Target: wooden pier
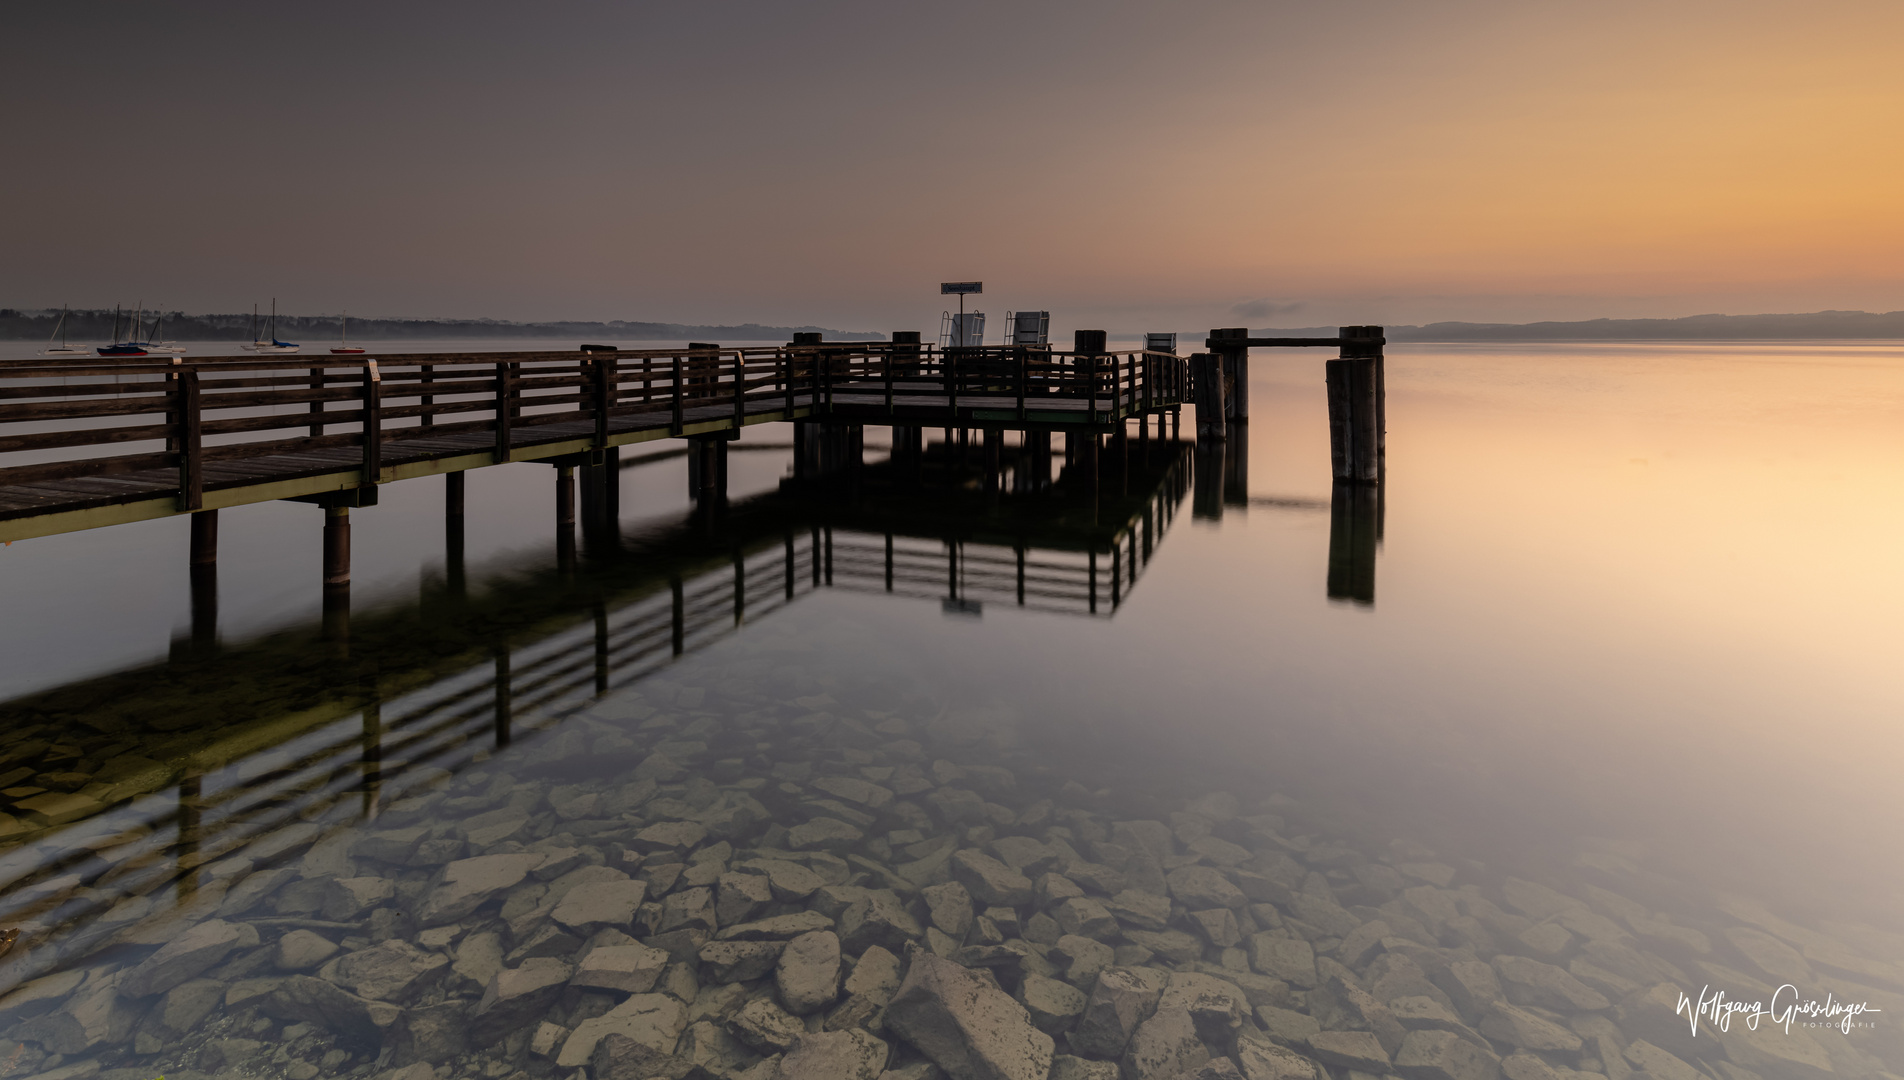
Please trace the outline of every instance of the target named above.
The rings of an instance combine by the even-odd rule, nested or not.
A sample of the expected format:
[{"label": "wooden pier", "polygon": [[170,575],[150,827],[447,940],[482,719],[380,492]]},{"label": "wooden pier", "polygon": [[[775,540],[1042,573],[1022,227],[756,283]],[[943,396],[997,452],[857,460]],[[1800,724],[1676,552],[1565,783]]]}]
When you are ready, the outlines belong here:
[{"label": "wooden pier", "polygon": [[[856,484],[862,468],[865,425],[889,426],[895,462],[921,463],[926,430],[944,430],[946,443],[978,448],[987,492],[995,492],[1008,452],[1031,459],[1018,475],[1049,474],[1054,434],[1064,434],[1064,462],[1094,493],[1126,473],[1131,446],[1175,436],[1181,406],[1195,402],[1199,445],[1233,444],[1249,417],[1248,360],[1252,348],[1335,347],[1340,355],[1326,364],[1334,479],[1340,484],[1381,484],[1385,427],[1382,327],[1352,326],[1333,338],[1254,338],[1243,328],[1213,329],[1202,354],[1109,350],[1104,331],[1078,331],[1069,352],[1037,346],[944,349],[904,331],[881,343],[830,343],[808,334],[785,346],[731,348],[697,342],[684,349],[388,355],[381,357],[175,357],[112,363],[0,362],[0,542],[189,514],[194,595],[216,595],[218,510],[277,499],[322,507],[322,583],[329,608],[348,608],[351,509],[377,504],[381,487],[400,480],[445,476],[446,544],[461,548],[466,471],[511,462],[541,462],[555,467],[555,550],[566,565],[576,558],[576,523],[619,516],[617,466],[622,448],[663,439],[687,442],[690,495],[706,511],[725,503],[727,445],[750,425],[792,423],[796,479]],[[1248,461],[1233,447],[1223,467],[1240,490]],[[1016,449],[1006,450],[1006,432],[1020,433]]]}]

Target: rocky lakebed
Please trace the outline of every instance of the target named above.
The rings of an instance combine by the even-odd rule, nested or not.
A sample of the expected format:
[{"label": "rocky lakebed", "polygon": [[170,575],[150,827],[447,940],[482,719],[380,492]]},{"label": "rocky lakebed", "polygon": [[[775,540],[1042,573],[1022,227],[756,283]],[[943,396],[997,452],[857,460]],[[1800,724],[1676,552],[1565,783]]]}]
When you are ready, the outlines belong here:
[{"label": "rocky lakebed", "polygon": [[[594,702],[542,736],[455,772],[413,773],[413,786],[367,818],[352,792],[208,864],[192,891],[131,889],[87,924],[90,946],[0,997],[0,1075],[21,1080],[319,1078],[542,1080],[1383,1080],[1884,1080],[1904,1073],[1904,940],[1865,928],[1811,929],[1738,897],[1691,906],[1686,889],[1612,851],[1580,851],[1554,880],[1527,880],[1402,839],[1357,835],[1271,791],[1213,790],[1192,769],[1139,790],[1091,775],[1001,736],[997,713],[857,705],[820,687],[780,696],[700,686],[686,673]],[[1767,999],[1784,983],[1883,1009],[1849,1034],[1827,1024],[1692,1026],[1676,1000],[1707,985]]]}]

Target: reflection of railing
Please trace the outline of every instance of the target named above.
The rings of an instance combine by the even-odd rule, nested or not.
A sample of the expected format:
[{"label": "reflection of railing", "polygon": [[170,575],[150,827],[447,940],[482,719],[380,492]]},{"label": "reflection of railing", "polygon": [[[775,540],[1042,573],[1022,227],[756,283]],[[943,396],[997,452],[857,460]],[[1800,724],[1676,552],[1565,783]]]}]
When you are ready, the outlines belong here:
[{"label": "reflection of railing", "polygon": [[[1170,468],[1136,514],[1079,547],[1044,546],[1029,537],[1012,550],[980,539],[922,540],[917,532],[874,533],[826,525],[762,528],[711,567],[703,551],[697,569],[644,578],[634,589],[603,588],[594,602],[521,612],[522,624],[542,628],[534,639],[480,631],[444,664],[426,650],[411,669],[340,663],[331,701],[300,698],[301,711],[270,717],[253,716],[141,777],[138,795],[96,816],[46,831],[0,857],[0,925],[21,925],[22,941],[0,968],[0,991],[131,930],[242,895],[243,880],[470,764],[555,727],[606,693],[638,683],[673,662],[816,590],[831,587],[967,603],[992,601],[1063,614],[1108,614],[1123,602],[1168,527],[1188,484],[1181,468]],[[257,665],[278,665],[286,650],[259,647]],[[118,675],[111,692],[140,698],[134,681]],[[425,608],[473,603],[452,597],[425,597]],[[376,640],[373,615],[355,641]],[[546,589],[530,582],[522,594],[539,597]]]},{"label": "reflection of railing", "polygon": [[380,359],[173,358],[171,362],[49,364],[43,361],[0,363],[0,538],[10,539],[278,498],[296,497],[509,461],[557,458],[646,440],[733,430],[748,424],[828,414],[848,422],[1106,424],[1188,400],[1186,362],[1162,353],[1070,354],[1023,348],[941,350],[908,342],[605,352],[398,355]]}]

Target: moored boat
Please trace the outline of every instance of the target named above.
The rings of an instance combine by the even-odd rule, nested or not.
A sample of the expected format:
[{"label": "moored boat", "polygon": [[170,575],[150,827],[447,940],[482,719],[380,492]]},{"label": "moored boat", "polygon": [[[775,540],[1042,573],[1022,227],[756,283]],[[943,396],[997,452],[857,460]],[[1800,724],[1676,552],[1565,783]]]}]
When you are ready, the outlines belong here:
[{"label": "moored boat", "polygon": [[[39,355],[52,357],[65,356],[83,356],[89,353],[85,346],[70,346],[66,339],[66,324],[69,312],[64,306],[53,333],[49,338],[48,347],[40,351]],[[53,344],[53,338],[58,338],[58,345]]]},{"label": "moored boat", "polygon": [[347,338],[347,330],[348,320],[346,310],[342,316],[342,322],[340,328],[340,340],[338,345],[329,349],[332,354],[357,355],[366,352],[363,347],[349,344]]}]

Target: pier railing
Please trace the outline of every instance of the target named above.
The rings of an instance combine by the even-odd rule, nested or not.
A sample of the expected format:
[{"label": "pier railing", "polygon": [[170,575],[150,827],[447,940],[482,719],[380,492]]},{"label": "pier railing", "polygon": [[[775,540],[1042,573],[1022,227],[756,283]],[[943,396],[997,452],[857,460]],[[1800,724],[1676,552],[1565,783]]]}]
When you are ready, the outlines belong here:
[{"label": "pier railing", "polygon": [[176,493],[178,512],[202,509],[206,487],[231,487],[304,474],[360,468],[363,485],[402,478],[388,470],[393,464],[438,458],[487,453],[494,464],[643,440],[735,429],[753,423],[832,416],[849,423],[1084,425],[1095,428],[1190,400],[1187,361],[1168,353],[1064,353],[1035,348],[951,349],[904,343],[829,343],[782,347],[354,356],[161,358],[111,363],[0,362],[0,519],[35,515],[75,504]]}]

